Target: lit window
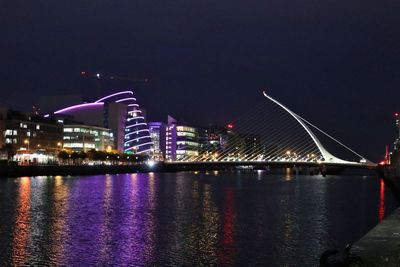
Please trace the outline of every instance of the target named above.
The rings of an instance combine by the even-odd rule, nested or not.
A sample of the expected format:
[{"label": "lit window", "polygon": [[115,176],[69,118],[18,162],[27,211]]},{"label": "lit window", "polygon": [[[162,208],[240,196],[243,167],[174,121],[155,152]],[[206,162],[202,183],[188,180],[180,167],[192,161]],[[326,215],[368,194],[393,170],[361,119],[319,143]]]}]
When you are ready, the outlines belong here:
[{"label": "lit window", "polygon": [[84,146],[84,148],[91,148],[89,149],[95,148],[95,144],[85,143]]},{"label": "lit window", "polygon": [[36,126],[37,131],[38,130],[40,130],[40,125],[38,123]]},{"label": "lit window", "polygon": [[83,143],[64,143],[64,147],[73,148],[83,148]]}]

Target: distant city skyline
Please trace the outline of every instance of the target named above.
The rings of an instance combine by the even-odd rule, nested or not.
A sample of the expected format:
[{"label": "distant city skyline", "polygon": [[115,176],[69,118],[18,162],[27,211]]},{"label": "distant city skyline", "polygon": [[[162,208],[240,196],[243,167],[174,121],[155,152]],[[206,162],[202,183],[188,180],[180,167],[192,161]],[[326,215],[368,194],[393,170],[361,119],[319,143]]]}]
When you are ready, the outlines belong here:
[{"label": "distant city skyline", "polygon": [[[175,3],[144,1],[124,1],[116,3],[101,0],[94,2],[68,2],[56,1],[43,3],[29,2],[20,5],[16,2],[3,3],[0,12],[0,25],[2,32],[0,78],[0,105],[27,111],[34,104],[38,104],[40,95],[80,94],[100,96],[120,89],[133,89],[151,121],[159,121],[169,114],[197,125],[218,124],[224,125],[238,117],[241,112],[264,101],[261,92],[266,87],[270,94],[304,117],[341,140],[362,154],[376,160],[383,157],[386,144],[392,147],[395,135],[392,113],[399,111],[400,59],[398,48],[400,41],[400,7],[397,3],[368,1],[361,3],[356,2],[274,1],[217,1],[195,1]],[[115,81],[104,84],[92,79],[81,78],[81,70],[137,78],[150,78],[148,83]]]}]

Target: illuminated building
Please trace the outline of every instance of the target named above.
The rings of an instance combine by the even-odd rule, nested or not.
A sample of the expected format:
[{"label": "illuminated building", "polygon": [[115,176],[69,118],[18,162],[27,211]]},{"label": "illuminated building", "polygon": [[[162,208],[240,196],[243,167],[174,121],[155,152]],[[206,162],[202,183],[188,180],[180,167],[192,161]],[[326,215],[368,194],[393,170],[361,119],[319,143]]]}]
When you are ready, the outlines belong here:
[{"label": "illuminated building", "polygon": [[394,144],[394,150],[399,151],[400,149],[400,113],[395,113],[395,122],[396,132],[396,136]]},{"label": "illuminated building", "polygon": [[176,158],[177,160],[184,159],[190,159],[191,157],[198,156],[199,152],[199,148],[198,135],[197,129],[193,127],[187,126],[178,125],[176,128],[177,135],[176,148]]},{"label": "illuminated building", "polygon": [[0,148],[2,148],[4,144],[4,137],[5,123],[7,116],[7,109],[2,107],[0,107]]},{"label": "illuminated building", "polygon": [[18,151],[24,151],[28,152],[39,151],[54,152],[59,151],[62,140],[62,125],[53,119],[46,119],[39,116],[31,115],[26,115],[18,112],[8,111],[4,124],[3,137],[4,135],[4,144],[10,144]]},{"label": "illuminated building", "polygon": [[113,134],[115,149],[121,152],[142,154],[143,153],[151,153],[153,143],[150,136],[148,127],[139,105],[133,95],[133,91],[120,91],[109,95],[92,102],[81,103],[58,110],[46,116],[70,118],[76,121],[81,122],[86,125],[92,125],[104,128],[109,128]]},{"label": "illuminated building", "polygon": [[199,141],[202,153],[203,152],[215,151],[219,151],[221,150],[226,146],[226,142],[227,136],[228,135],[227,128],[220,126],[214,125],[210,125],[207,127],[198,129],[199,133]]},{"label": "illuminated building", "polygon": [[63,129],[64,134],[63,139],[63,148],[68,150],[75,151],[87,151],[93,149],[102,151],[111,150],[114,148],[114,141],[113,134],[110,129],[99,127],[83,125],[65,125]]},{"label": "illuminated building", "polygon": [[151,138],[154,144],[153,147],[153,158],[161,161],[165,159],[166,137],[166,127],[165,123],[159,122],[149,122],[148,124]]},{"label": "illuminated building", "polygon": [[170,161],[179,160],[189,160],[199,155],[199,151],[200,145],[198,139],[198,130],[194,127],[183,125],[179,125],[175,119],[168,115],[168,124],[166,128],[166,159]]},{"label": "illuminated building", "polygon": [[47,164],[55,161],[55,155],[62,147],[62,125],[53,119],[47,119],[36,115],[28,114],[24,114],[14,111],[8,111],[4,110],[0,110],[0,118],[1,142],[0,146],[2,147],[8,158],[12,158],[20,164]]}]

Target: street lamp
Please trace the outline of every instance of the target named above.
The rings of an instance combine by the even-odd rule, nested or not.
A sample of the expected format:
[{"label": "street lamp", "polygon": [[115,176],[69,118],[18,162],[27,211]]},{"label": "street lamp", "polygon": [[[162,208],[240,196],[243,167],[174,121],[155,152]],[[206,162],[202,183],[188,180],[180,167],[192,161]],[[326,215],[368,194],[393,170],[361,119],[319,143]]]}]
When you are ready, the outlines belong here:
[{"label": "street lamp", "polygon": [[28,152],[30,150],[30,146],[29,148],[30,143],[28,139],[24,140],[24,143],[28,145]]}]

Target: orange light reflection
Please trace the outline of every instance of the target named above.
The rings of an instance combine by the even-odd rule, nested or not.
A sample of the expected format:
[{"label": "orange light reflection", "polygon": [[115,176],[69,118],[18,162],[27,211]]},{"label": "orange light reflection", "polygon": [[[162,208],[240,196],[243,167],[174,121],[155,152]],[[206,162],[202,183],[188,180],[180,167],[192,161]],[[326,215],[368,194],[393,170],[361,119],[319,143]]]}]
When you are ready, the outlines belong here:
[{"label": "orange light reflection", "polygon": [[30,217],[30,204],[31,182],[29,177],[21,177],[18,195],[18,207],[16,215],[16,221],[13,236],[13,243],[12,247],[13,249],[12,260],[13,266],[19,266],[27,263],[27,244],[29,239]]}]

